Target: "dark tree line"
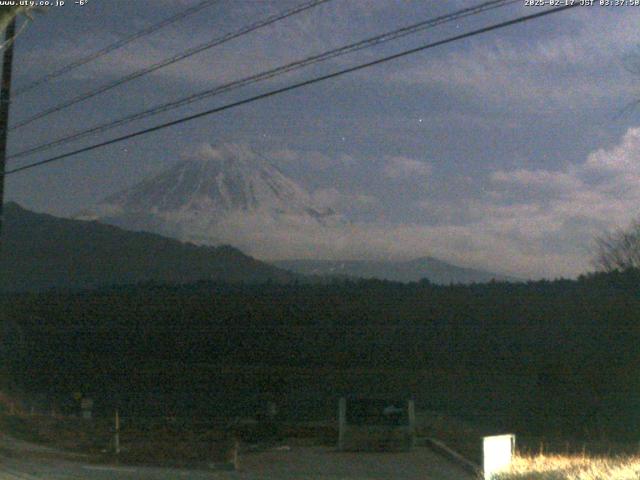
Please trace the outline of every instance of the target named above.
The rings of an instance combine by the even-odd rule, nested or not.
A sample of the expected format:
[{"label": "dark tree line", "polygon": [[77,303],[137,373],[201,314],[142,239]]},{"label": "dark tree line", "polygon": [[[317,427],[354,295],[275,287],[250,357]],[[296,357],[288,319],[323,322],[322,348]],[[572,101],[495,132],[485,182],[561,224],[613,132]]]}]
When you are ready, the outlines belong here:
[{"label": "dark tree line", "polygon": [[27,392],[49,392],[60,396],[79,390],[90,392],[105,404],[122,401],[134,408],[178,409],[191,412],[212,410],[242,413],[267,396],[292,405],[296,414],[325,406],[331,411],[336,395],[354,393],[414,396],[419,406],[496,420],[532,432],[557,431],[575,435],[596,431],[630,436],[640,424],[640,350],[640,273],[636,270],[597,274],[574,281],[562,280],[516,284],[500,283],[444,287],[423,282],[406,285],[379,281],[344,282],[327,285],[225,285],[203,282],[186,286],[150,284],[71,293],[4,295],[0,306],[12,323],[14,351],[9,353],[11,372]]}]

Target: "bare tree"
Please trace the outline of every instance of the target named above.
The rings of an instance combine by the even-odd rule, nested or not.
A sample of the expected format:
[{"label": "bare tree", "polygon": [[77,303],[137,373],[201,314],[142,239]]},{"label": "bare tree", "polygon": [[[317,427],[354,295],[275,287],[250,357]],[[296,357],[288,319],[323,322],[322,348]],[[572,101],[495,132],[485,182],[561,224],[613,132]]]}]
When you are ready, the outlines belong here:
[{"label": "bare tree", "polygon": [[607,272],[616,271],[622,271],[630,269],[640,269],[640,218],[631,224],[627,229],[618,229],[612,232],[596,238],[596,254],[594,260],[594,264],[597,269]]}]

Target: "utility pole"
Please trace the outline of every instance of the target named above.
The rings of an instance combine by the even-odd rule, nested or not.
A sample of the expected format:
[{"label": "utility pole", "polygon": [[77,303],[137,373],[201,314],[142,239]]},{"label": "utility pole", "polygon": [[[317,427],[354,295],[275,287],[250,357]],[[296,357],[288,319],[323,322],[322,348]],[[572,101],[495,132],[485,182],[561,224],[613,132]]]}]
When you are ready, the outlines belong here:
[{"label": "utility pole", "polygon": [[16,28],[16,20],[14,17],[7,27],[5,33],[5,43],[6,47],[3,58],[2,72],[2,76],[0,88],[0,248],[2,244],[3,209],[4,199],[4,188],[6,164],[6,157],[8,133],[8,128],[10,101],[11,82],[13,54],[13,47]]},{"label": "utility pole", "polygon": [[114,442],[114,450],[116,455],[120,455],[120,420],[119,411],[117,408],[115,411],[115,419]]}]

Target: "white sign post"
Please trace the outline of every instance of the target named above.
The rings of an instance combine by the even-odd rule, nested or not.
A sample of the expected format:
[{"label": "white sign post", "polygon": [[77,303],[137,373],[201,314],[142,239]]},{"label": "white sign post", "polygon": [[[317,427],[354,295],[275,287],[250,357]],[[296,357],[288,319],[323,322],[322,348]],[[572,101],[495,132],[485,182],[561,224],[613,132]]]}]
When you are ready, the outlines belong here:
[{"label": "white sign post", "polygon": [[483,468],[485,480],[492,480],[494,475],[510,465],[515,448],[515,434],[505,434],[503,435],[483,437]]}]

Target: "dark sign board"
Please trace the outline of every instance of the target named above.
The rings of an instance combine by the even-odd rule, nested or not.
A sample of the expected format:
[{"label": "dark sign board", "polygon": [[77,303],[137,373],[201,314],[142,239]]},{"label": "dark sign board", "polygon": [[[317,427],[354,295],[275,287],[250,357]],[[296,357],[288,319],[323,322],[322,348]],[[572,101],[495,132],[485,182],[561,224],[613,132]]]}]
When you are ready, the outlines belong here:
[{"label": "dark sign board", "polygon": [[346,409],[347,425],[376,425],[399,426],[405,426],[409,424],[408,410],[406,401],[401,401],[377,399],[351,399],[347,401]]}]

